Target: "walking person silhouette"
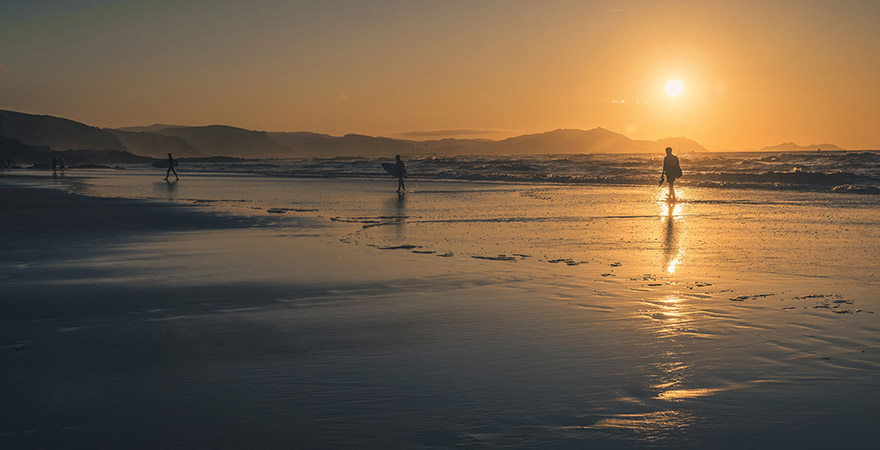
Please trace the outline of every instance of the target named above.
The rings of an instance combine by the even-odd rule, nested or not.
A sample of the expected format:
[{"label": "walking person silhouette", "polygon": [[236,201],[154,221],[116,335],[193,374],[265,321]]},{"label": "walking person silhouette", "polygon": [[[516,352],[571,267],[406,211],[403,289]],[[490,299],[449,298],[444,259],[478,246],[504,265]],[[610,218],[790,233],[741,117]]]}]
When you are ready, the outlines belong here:
[{"label": "walking person silhouette", "polygon": [[396,163],[395,163],[398,176],[398,187],[397,192],[401,193],[402,190],[405,191],[404,179],[407,175],[405,165],[403,161],[401,160],[400,155],[396,155]]},{"label": "walking person silhouette", "polygon": [[175,169],[175,162],[173,158],[171,153],[168,153],[168,168],[166,172],[166,175],[165,180],[167,181],[170,174],[171,173],[173,172],[176,178],[176,180],[179,180],[179,177]]},{"label": "walking person silhouette", "polygon": [[669,185],[669,194],[666,201],[673,202],[677,201],[674,189],[674,181],[682,176],[682,170],[681,170],[678,157],[672,154],[672,148],[670,147],[665,148],[666,154],[663,161],[663,173],[662,171],[659,185],[662,186],[664,179],[664,174]]}]

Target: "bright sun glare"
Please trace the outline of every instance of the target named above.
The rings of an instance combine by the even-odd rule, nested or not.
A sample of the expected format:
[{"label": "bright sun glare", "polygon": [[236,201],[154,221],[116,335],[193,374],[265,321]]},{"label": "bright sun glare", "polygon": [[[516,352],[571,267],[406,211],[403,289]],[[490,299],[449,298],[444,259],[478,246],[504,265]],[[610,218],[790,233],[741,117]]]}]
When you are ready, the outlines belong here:
[{"label": "bright sun glare", "polygon": [[684,86],[682,82],[678,80],[671,80],[666,84],[665,89],[668,95],[673,96],[677,96],[681,94],[684,90]]}]

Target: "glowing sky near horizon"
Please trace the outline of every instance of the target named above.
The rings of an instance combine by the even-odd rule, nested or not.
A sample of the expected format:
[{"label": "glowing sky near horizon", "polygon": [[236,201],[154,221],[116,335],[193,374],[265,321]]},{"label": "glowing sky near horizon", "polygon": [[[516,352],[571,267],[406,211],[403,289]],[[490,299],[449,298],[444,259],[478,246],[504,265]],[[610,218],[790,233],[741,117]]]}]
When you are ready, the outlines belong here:
[{"label": "glowing sky near horizon", "polygon": [[[198,125],[217,123],[269,131],[307,130],[335,134],[355,133],[424,139],[447,136],[498,138],[559,128],[606,128],[640,140],[686,135],[711,149],[751,149],[786,141],[807,145],[828,142],[854,149],[880,148],[880,29],[880,1],[663,1],[612,0],[592,1],[257,1],[58,1],[21,2],[0,0],[0,108],[55,115],[105,127],[168,123]],[[675,78],[685,87],[679,96],[666,95],[666,84]]]}]

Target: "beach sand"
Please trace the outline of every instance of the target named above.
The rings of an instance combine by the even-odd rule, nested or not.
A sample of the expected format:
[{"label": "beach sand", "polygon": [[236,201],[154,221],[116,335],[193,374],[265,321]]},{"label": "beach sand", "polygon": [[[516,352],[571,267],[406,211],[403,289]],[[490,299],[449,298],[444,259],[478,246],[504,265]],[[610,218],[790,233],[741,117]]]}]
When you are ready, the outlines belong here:
[{"label": "beach sand", "polygon": [[0,447],[5,448],[731,448],[871,448],[880,418],[880,313],[876,253],[880,212],[858,196],[750,191],[682,190],[685,202],[667,208],[655,190],[634,186],[544,186],[482,183],[408,182],[414,192],[398,198],[391,184],[370,180],[285,180],[214,175],[184,177],[179,184],[154,183],[153,174],[93,171],[61,182],[44,177],[6,177],[0,180],[2,297],[0,307]]}]

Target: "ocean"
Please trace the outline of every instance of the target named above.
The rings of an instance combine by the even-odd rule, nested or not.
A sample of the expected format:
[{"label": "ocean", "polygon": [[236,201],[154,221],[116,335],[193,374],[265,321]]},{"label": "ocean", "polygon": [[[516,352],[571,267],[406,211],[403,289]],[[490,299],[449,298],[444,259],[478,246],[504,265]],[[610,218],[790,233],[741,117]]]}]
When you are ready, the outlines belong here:
[{"label": "ocean", "polygon": [[[877,195],[880,191],[880,152],[738,152],[687,154],[679,155],[685,176],[679,181],[687,186],[724,188],[746,188],[818,191]],[[410,174],[417,179],[576,184],[648,185],[658,182],[663,154],[595,154],[500,156],[403,156]],[[183,164],[182,170],[189,172],[216,172],[254,174],[283,177],[328,177],[383,178],[389,176],[378,167],[380,163],[394,160],[392,154],[386,159],[346,158],[294,160],[256,160],[243,162]],[[141,165],[128,165],[135,169]]]}]

